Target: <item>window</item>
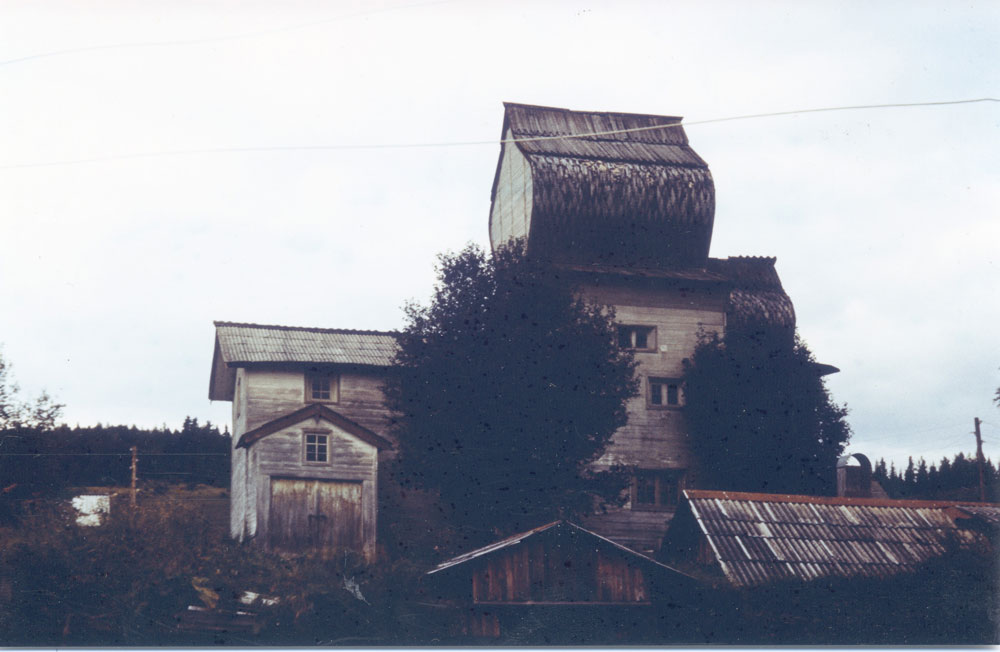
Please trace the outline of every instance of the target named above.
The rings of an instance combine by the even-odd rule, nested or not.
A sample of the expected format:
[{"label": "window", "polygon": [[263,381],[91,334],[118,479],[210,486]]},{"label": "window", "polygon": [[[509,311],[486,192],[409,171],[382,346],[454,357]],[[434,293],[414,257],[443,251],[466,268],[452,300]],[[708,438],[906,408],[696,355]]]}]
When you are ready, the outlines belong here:
[{"label": "window", "polygon": [[679,502],[680,492],[683,487],[683,471],[651,471],[639,470],[632,476],[631,491],[631,509],[636,510],[664,510],[673,509]]},{"label": "window", "polygon": [[656,347],[656,331],[655,327],[649,326],[643,326],[627,325],[618,327],[618,344],[620,348],[638,351],[654,351]]},{"label": "window", "polygon": [[648,378],[648,407],[663,408],[679,407],[683,405],[683,388],[681,379],[655,378]]},{"label": "window", "polygon": [[337,402],[339,399],[339,376],[335,372],[314,370],[311,370],[306,373],[305,380],[305,398],[306,402]]},{"label": "window", "polygon": [[304,436],[304,456],[305,462],[316,463],[324,463],[328,462],[328,434],[314,433],[306,432]]}]

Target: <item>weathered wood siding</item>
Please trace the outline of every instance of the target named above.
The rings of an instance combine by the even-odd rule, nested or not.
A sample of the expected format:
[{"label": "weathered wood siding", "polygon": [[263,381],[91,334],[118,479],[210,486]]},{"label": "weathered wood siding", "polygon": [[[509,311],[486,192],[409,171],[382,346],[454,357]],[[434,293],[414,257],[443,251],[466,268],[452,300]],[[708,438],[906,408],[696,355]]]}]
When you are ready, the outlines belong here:
[{"label": "weathered wood siding", "polygon": [[604,604],[641,604],[649,601],[649,593],[646,580],[641,569],[631,564],[622,556],[589,546],[554,546],[552,540],[528,541],[497,554],[488,556],[472,574],[472,597],[475,604],[511,603],[532,604],[599,603]]},{"label": "weathered wood siding", "polygon": [[270,549],[297,552],[321,549],[328,550],[362,550],[362,483],[302,479],[272,478],[268,525],[268,545]]},{"label": "weathered wood siding", "polygon": [[[305,371],[268,370],[250,369],[246,371],[247,415],[246,429],[251,430],[282,416],[301,408],[305,405]],[[390,422],[390,413],[384,406],[384,398],[381,388],[384,382],[384,371],[374,368],[369,371],[353,369],[344,370],[339,375],[340,388],[338,401],[329,404],[335,411],[376,433],[385,436]]]},{"label": "weathered wood siding", "polygon": [[[512,239],[526,238],[529,232],[533,198],[533,184],[530,164],[515,144],[504,144],[504,155],[500,168],[496,191],[490,215],[490,235],[492,246],[496,248],[505,244]],[[508,129],[505,138],[512,138],[512,132]]]},{"label": "weathered wood siding", "polygon": [[614,306],[618,324],[656,327],[656,352],[636,352],[641,385],[640,395],[630,400],[628,406],[628,424],[615,433],[612,444],[599,461],[599,465],[621,464],[649,469],[683,469],[690,466],[691,461],[682,409],[652,408],[647,405],[648,378],[681,378],[683,374],[683,360],[693,354],[700,330],[722,332],[725,325],[725,297],[720,293],[699,292],[676,284],[650,285],[609,284],[583,286],[581,290],[587,300],[594,303]]},{"label": "weathered wood siding", "polygon": [[[693,354],[700,330],[723,332],[725,325],[725,292],[692,289],[676,283],[638,283],[605,281],[600,284],[584,285],[581,291],[589,302],[615,306],[618,324],[655,327],[655,352],[636,352],[641,394],[628,402],[628,424],[616,432],[605,454],[594,465],[598,467],[620,465],[650,470],[687,470],[694,464],[687,438],[697,434],[689,433],[682,408],[650,407],[647,402],[649,378],[682,378],[684,360]],[[593,515],[584,521],[587,527],[613,540],[640,551],[654,551],[658,549],[673,514],[672,510],[634,510],[627,504],[621,508],[611,508],[605,513]]]},{"label": "weathered wood siding", "polygon": [[242,542],[246,533],[246,509],[248,492],[246,482],[248,470],[247,450],[243,448],[235,448],[239,438],[246,430],[246,373],[241,367],[236,372],[235,388],[232,407],[233,421],[231,460],[230,515],[230,536]]},{"label": "weathered wood siding", "polygon": [[[253,531],[261,545],[268,545],[272,543],[270,518],[276,513],[272,508],[272,500],[276,494],[281,502],[287,493],[280,489],[275,494],[275,487],[292,480],[356,483],[360,488],[360,551],[371,560],[375,553],[377,513],[377,449],[323,420],[318,423],[311,419],[267,436],[250,446],[250,467],[248,491],[253,492],[253,506],[248,506],[247,523],[248,531]],[[328,463],[305,462],[303,456],[304,429],[313,432],[323,430],[328,436]],[[330,500],[329,504],[321,504],[319,512],[327,515],[332,520],[348,520],[354,522],[354,507],[347,509],[342,503],[338,493],[322,494],[322,489],[315,489]],[[289,521],[283,518],[277,527],[286,528]],[[295,517],[295,524],[304,522]],[[308,518],[305,522],[308,530]]]}]

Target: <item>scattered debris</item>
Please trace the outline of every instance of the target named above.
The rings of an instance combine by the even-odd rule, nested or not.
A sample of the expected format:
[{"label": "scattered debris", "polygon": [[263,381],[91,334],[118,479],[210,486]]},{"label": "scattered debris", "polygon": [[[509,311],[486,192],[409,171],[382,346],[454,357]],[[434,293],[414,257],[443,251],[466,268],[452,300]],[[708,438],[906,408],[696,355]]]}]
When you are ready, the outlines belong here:
[{"label": "scattered debris", "polygon": [[277,605],[280,601],[280,599],[276,597],[269,597],[250,591],[244,591],[238,599],[240,603],[248,606],[256,604],[269,607]]},{"label": "scattered debris", "polygon": [[345,576],[344,578],[343,587],[358,600],[370,605],[363,595],[360,589],[360,586],[353,577],[349,578]]}]

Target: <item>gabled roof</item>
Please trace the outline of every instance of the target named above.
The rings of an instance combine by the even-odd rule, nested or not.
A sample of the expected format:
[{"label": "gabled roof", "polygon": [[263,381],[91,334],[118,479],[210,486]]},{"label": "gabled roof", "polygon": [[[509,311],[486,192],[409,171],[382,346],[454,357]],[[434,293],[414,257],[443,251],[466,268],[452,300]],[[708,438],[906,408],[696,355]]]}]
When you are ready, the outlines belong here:
[{"label": "gabled roof", "polygon": [[237,443],[236,447],[249,447],[258,441],[269,435],[307,420],[311,418],[317,420],[325,420],[333,424],[342,430],[379,449],[393,448],[391,442],[368,429],[343,416],[322,404],[313,404],[275,419],[243,434]]},{"label": "gabled roof", "polygon": [[596,543],[610,547],[638,561],[650,564],[664,570],[686,575],[669,566],[648,557],[580,526],[565,520],[558,520],[506,538],[472,551],[455,557],[439,564],[426,574],[431,575],[445,570],[495,553],[519,544],[523,541],[546,532],[554,532],[560,530],[582,534],[592,539]]},{"label": "gabled roof", "polygon": [[236,367],[275,364],[320,364],[353,365],[384,368],[392,365],[397,345],[397,333],[391,332],[297,327],[216,321],[216,339],[210,383],[209,399],[214,400],[232,400]]},{"label": "gabled roof", "polygon": [[382,366],[391,366],[396,350],[396,333],[390,332],[280,326],[215,321],[216,331],[223,358],[228,365],[240,363],[284,362],[298,362]]},{"label": "gabled roof", "polygon": [[[977,540],[978,534],[956,527],[954,510],[961,504],[951,501],[918,501],[863,498],[838,498],[733,492],[686,490],[684,509],[693,517],[727,579],[736,586],[750,586],[788,578],[809,580],[824,576],[886,576],[912,569],[934,557],[942,555],[950,545],[968,545]],[[676,519],[671,529],[684,519]]]}]

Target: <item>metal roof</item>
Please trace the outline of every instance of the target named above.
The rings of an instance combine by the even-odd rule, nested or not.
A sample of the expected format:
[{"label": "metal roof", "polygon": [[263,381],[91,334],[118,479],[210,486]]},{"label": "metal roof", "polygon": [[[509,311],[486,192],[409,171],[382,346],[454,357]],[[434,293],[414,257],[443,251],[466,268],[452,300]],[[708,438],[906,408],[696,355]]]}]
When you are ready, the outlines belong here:
[{"label": "metal roof", "polygon": [[312,328],[251,324],[215,321],[217,338],[223,362],[229,366],[245,363],[305,363],[361,365],[387,367],[392,365],[397,346],[396,334],[391,332]]},{"label": "metal roof", "polygon": [[[977,540],[978,533],[956,527],[951,509],[968,507],[954,502],[835,498],[687,490],[683,493],[691,512],[726,577],[736,586],[750,586],[787,578],[808,580],[823,576],[886,576],[910,569],[934,557],[942,555],[951,544],[966,546]],[[999,506],[989,506],[994,515]]]}]

